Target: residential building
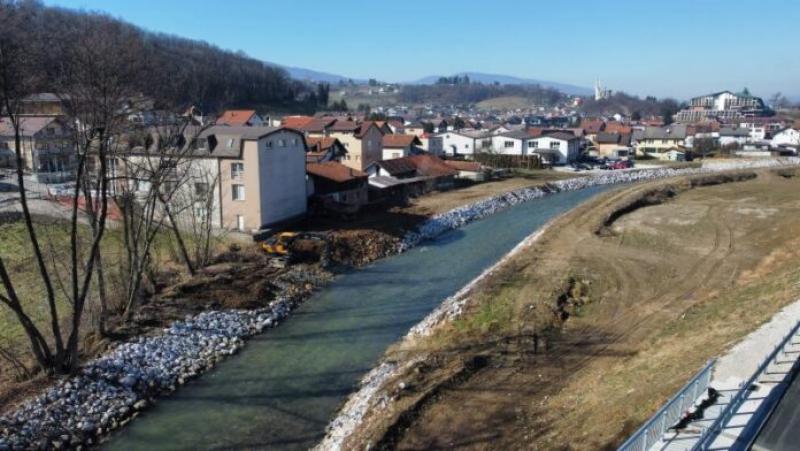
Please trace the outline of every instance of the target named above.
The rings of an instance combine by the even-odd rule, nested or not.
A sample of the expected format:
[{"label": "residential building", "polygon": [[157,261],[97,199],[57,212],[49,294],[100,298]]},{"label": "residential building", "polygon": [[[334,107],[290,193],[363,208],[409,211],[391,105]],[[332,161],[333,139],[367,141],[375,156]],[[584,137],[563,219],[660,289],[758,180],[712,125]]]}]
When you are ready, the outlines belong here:
[{"label": "residential building", "polygon": [[466,130],[462,131],[453,131],[436,135],[442,139],[442,146],[444,154],[450,156],[462,156],[471,157],[476,153],[490,150],[492,146],[492,135],[486,131],[478,130]]},{"label": "residential building", "polygon": [[697,97],[691,99],[689,107],[678,112],[674,117],[677,122],[694,122],[711,118],[732,119],[747,117],[761,116],[769,111],[762,99],[752,95],[745,89],[742,93],[733,93],[729,91],[723,91]]},{"label": "residential building", "polygon": [[723,147],[730,146],[742,146],[750,140],[750,130],[743,128],[736,128],[724,127],[719,130],[718,144]]},{"label": "residential building", "polygon": [[306,168],[309,181],[309,194],[312,198],[312,203],[327,210],[353,212],[368,203],[368,177],[366,173],[350,168],[336,161],[329,161],[318,163],[307,163]]},{"label": "residential building", "polygon": [[671,150],[682,150],[685,146],[685,141],[687,137],[687,126],[680,124],[673,124],[673,125],[662,127],[656,127],[648,126],[641,130],[635,130],[633,134],[632,142],[637,155],[648,155],[660,158],[665,158],[663,154]]},{"label": "residential building", "polygon": [[342,143],[338,139],[330,137],[306,137],[307,148],[307,152],[306,156],[307,162],[319,163],[329,161],[341,161],[347,153],[347,151]]},{"label": "residential building", "polygon": [[[215,201],[210,212],[212,226],[249,232],[303,215],[307,210],[306,146],[303,135],[295,129],[252,126],[222,126],[216,125],[203,130],[193,127],[188,127],[179,143],[183,157],[175,170],[195,180],[184,189],[208,192],[212,190]],[[156,158],[165,150],[159,143],[159,134],[155,133],[147,152],[141,147],[131,149],[109,163],[118,175],[130,174],[146,160]]]},{"label": "residential building", "polygon": [[[77,163],[77,155],[68,124],[57,116],[18,116],[20,126],[21,148],[24,169],[31,171],[36,180],[43,183],[61,182],[74,179],[74,170]],[[14,166],[16,162],[14,129],[9,117],[0,117],[0,154],[7,156],[0,158],[8,166]]]},{"label": "residential building", "polygon": [[422,144],[421,140],[416,135],[396,134],[383,135],[382,144],[382,159],[385,160],[405,157],[422,152],[421,151],[420,147]]},{"label": "residential building", "polygon": [[329,136],[337,139],[345,146],[347,153],[342,160],[343,164],[356,170],[363,171],[371,164],[381,160],[383,151],[382,146],[383,134],[375,124],[374,122],[357,123],[352,121],[344,121],[338,120],[329,128]]},{"label": "residential building", "polygon": [[257,114],[255,110],[227,110],[216,120],[216,125],[239,126],[260,126],[264,125],[263,119]]},{"label": "residential building", "polygon": [[800,146],[800,129],[794,128],[787,128],[774,134],[771,140],[772,147],[787,146]]},{"label": "residential building", "polygon": [[595,149],[597,156],[604,157],[610,157],[617,158],[633,156],[631,147],[631,135],[614,132],[601,132],[596,135],[595,142]]},{"label": "residential building", "polygon": [[527,143],[527,154],[535,154],[539,155],[543,164],[550,165],[562,165],[571,163],[577,160],[580,154],[580,139],[572,134],[565,132],[555,132],[535,138],[531,138]]}]

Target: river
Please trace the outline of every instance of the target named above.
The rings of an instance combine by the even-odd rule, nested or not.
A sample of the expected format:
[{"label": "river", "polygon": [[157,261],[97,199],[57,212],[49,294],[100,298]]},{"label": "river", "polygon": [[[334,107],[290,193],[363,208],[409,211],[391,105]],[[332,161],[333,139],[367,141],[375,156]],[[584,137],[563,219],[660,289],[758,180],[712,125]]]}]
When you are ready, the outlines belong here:
[{"label": "river", "polygon": [[523,239],[551,219],[610,187],[606,186],[560,193],[518,205],[450,232],[407,252],[341,275],[299,307],[284,324],[250,340],[243,351],[220,364],[216,369],[182,387],[171,396],[160,399],[155,406],[114,435],[104,448],[109,450],[290,449],[307,449],[323,438],[325,427],[343,401],[355,389],[360,378],[374,366],[388,346],[397,340],[438,305],[501,258]]}]

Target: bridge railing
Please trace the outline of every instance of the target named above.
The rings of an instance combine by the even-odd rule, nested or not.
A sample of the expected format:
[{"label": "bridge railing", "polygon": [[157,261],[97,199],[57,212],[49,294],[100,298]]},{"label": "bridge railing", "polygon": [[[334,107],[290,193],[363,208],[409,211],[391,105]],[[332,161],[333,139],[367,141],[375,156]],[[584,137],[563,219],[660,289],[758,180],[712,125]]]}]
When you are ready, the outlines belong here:
[{"label": "bridge railing", "polygon": [[661,440],[667,429],[678,423],[684,414],[707,389],[710,381],[715,361],[711,360],[679,391],[631,436],[617,449],[621,451],[646,451]]}]

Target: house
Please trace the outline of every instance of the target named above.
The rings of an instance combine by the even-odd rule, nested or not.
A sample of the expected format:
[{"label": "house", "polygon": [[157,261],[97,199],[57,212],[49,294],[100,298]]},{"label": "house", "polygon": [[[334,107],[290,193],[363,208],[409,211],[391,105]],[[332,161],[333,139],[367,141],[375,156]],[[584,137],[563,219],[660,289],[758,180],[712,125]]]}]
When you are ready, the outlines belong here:
[{"label": "house", "polygon": [[425,133],[425,125],[420,122],[413,122],[404,126],[404,133],[416,135],[418,137],[422,138]]},{"label": "house", "polygon": [[[390,129],[392,134],[406,134],[405,126],[403,122],[398,120],[387,120],[387,125]],[[417,134],[413,133],[408,133],[411,134]]]},{"label": "house", "polygon": [[[69,127],[66,122],[57,116],[19,116],[21,143],[21,150],[24,169],[31,171],[37,181],[44,183],[62,182],[74,179],[74,171],[77,164],[77,156]],[[0,117],[0,156],[0,163],[5,162],[9,168],[16,165],[15,142],[14,129],[9,117]]]},{"label": "house", "polygon": [[602,119],[592,118],[584,118],[581,122],[579,126],[584,132],[584,133],[589,140],[594,142],[594,139],[597,134],[605,130],[606,123]]},{"label": "house", "polygon": [[367,122],[359,123],[352,121],[347,121],[337,120],[329,129],[329,136],[337,139],[345,146],[347,153],[342,160],[343,164],[356,170],[363,171],[371,164],[382,159],[383,154],[382,143],[384,134],[380,130],[374,122]]},{"label": "house", "polygon": [[382,160],[385,160],[406,157],[421,151],[419,147],[422,145],[422,141],[415,135],[397,134],[389,134],[383,136],[382,143],[383,148],[382,153]]},{"label": "house", "polygon": [[[302,133],[293,129],[256,126],[223,126],[215,125],[204,130],[188,126],[177,145],[183,157],[175,172],[194,180],[184,188],[192,194],[196,192],[211,193],[212,204],[210,212],[206,205],[195,206],[210,215],[212,226],[232,230],[253,231],[303,215],[307,211],[306,145]],[[154,132],[148,146],[135,146],[108,163],[120,178],[131,178],[136,168],[170,150],[160,146],[158,133]],[[135,189],[145,189],[139,180],[132,180]],[[188,214],[198,215],[198,211],[189,209]]]},{"label": "house", "polygon": [[743,128],[736,128],[724,127],[719,130],[718,142],[720,146],[724,147],[729,146],[741,146],[750,140],[750,130]]},{"label": "house", "polygon": [[368,202],[368,175],[362,172],[348,167],[336,161],[327,161],[318,163],[307,163],[306,168],[310,184],[308,191],[313,203],[318,203],[322,207],[329,210],[355,212]]},{"label": "house", "polygon": [[787,128],[785,129],[774,133],[771,142],[772,147],[789,146],[796,146],[800,145],[800,129],[794,128]]},{"label": "house", "polygon": [[536,154],[540,156],[541,160],[544,164],[555,165],[562,165],[571,163],[577,160],[580,154],[580,138],[570,133],[561,131],[543,135],[537,138],[530,138],[527,142],[527,154]]},{"label": "house", "polygon": [[312,162],[316,163],[330,161],[340,161],[347,153],[347,151],[342,143],[338,139],[329,137],[306,137],[307,149],[306,158],[307,162]]},{"label": "house", "polygon": [[609,157],[618,158],[632,156],[632,149],[630,149],[631,141],[631,134],[623,134],[616,132],[609,132],[605,131],[597,134],[595,140],[595,148],[598,156],[603,157]]},{"label": "house", "polygon": [[528,155],[527,145],[528,141],[532,139],[528,132],[523,130],[504,133],[492,136],[492,148],[495,153],[509,155]]},{"label": "house", "polygon": [[19,106],[19,115],[48,116],[60,116],[66,114],[65,109],[60,96],[54,93],[36,93],[28,96],[22,99]]},{"label": "house", "polygon": [[370,185],[378,189],[382,189],[406,185],[404,195],[416,195],[435,189],[442,190],[452,188],[454,184],[454,180],[459,171],[449,166],[442,160],[435,156],[426,154],[381,161],[374,163],[368,167],[366,171],[370,178]]},{"label": "house", "polygon": [[438,135],[442,140],[442,148],[445,155],[452,156],[461,156],[472,157],[474,153],[489,150],[492,146],[492,135],[485,131],[471,130],[464,130],[460,131],[454,131],[443,133]]},{"label": "house", "polygon": [[641,130],[634,130],[632,141],[637,155],[648,155],[660,158],[666,158],[666,155],[660,155],[673,149],[680,150],[686,146],[687,130],[687,126],[682,124],[674,124],[669,126],[659,127],[648,126]]},{"label": "house", "polygon": [[216,125],[239,126],[260,126],[264,125],[262,118],[257,114],[255,110],[227,110],[216,120]]}]

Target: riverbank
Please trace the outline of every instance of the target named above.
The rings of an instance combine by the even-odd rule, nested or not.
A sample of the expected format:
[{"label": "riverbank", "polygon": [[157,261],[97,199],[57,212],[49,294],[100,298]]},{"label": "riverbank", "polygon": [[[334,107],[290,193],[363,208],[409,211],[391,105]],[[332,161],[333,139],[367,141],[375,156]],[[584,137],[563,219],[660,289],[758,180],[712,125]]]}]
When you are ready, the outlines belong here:
[{"label": "riverbank", "polygon": [[[180,384],[184,365],[173,371],[164,370],[165,377],[148,379],[144,387],[134,384],[132,389],[123,383],[133,381],[127,375],[137,373],[140,360],[133,359],[119,359],[120,367],[110,372],[90,372],[87,380],[75,380],[76,384],[62,382],[62,391],[48,392],[4,419],[6,425],[1,432],[4,442],[22,443],[26,440],[44,440],[62,443],[65,435],[70,442],[94,442],[111,428],[121,425],[136,414],[134,407],[144,408],[156,395],[173,390],[172,379]],[[242,339],[258,332],[258,326],[274,316],[283,318],[288,311],[271,305],[268,310],[261,311],[262,317],[250,318],[247,311],[225,312],[224,322],[212,318],[210,323],[196,319],[206,317],[192,316],[184,321],[199,325],[198,334],[221,337],[202,341],[210,350],[220,343],[219,353],[212,352],[205,357],[198,349],[180,346],[169,348],[170,339],[152,341],[151,355],[167,353],[172,361],[185,357],[191,375],[201,373],[212,365],[192,360],[197,355],[215,362],[241,347]],[[437,216],[425,222],[416,233],[410,234],[399,251],[407,250],[423,240],[497,212],[522,202],[538,198],[561,189],[568,191],[590,186],[674,175],[671,171],[645,173],[626,172],[624,176],[611,175],[592,181],[563,183],[552,188],[529,189],[483,201],[447,214]],[[143,343],[132,342],[123,352],[136,354]],[[107,419],[111,427],[101,427],[106,409],[114,408]],[[36,411],[54,412],[37,418]],[[171,337],[168,328],[161,336]],[[34,415],[28,423],[26,415]],[[139,354],[147,359],[148,353]],[[124,372],[125,376],[113,379]],[[86,367],[93,368],[93,361]]]},{"label": "riverbank", "polygon": [[[613,446],[675,390],[695,366],[771,315],[792,297],[779,290],[783,283],[791,292],[784,266],[773,267],[773,277],[762,281],[752,275],[778,257],[769,250],[782,251],[784,233],[761,240],[763,220],[792,227],[791,215],[797,213],[772,206],[783,192],[783,203],[793,200],[783,188],[792,175],[771,173],[760,181],[744,181],[719,190],[746,202],[730,212],[739,219],[717,217],[741,238],[739,228],[751,227],[754,242],[738,239],[730,249],[723,246],[726,234],[704,222],[699,204],[681,213],[670,211],[671,203],[660,206],[658,223],[639,217],[653,211],[646,202],[631,210],[632,201],[611,194],[556,221],[558,233],[535,234],[530,241],[541,240],[530,248],[510,256],[500,268],[493,268],[457,296],[449,299],[389,351],[379,367],[365,381],[367,389],[353,394],[329,427],[329,433],[317,449],[352,449],[369,445],[376,449],[450,447],[480,448],[488,443],[504,449],[563,446],[566,442],[579,449]],[[656,242],[645,233],[686,233],[679,229],[692,229],[696,237],[685,243],[669,238]],[[616,203],[621,210],[637,211],[619,220],[609,219],[609,208]],[[711,312],[721,314],[720,325],[701,326]],[[547,326],[554,317],[549,311],[569,320],[557,329]],[[690,263],[705,246],[717,242],[703,258],[703,263]],[[698,273],[679,283],[672,278],[688,269]],[[747,321],[730,322],[741,311],[749,311]],[[733,289],[725,290],[734,274],[741,276]],[[676,335],[693,337],[685,343],[670,341]],[[633,299],[647,300],[639,307],[625,305]],[[646,384],[649,390],[638,391],[634,379]],[[641,334],[649,327],[656,331],[655,338]],[[677,194],[677,199],[693,198],[701,194]],[[574,424],[583,424],[580,435],[574,435]],[[610,235],[605,227],[624,227]],[[760,289],[771,296],[752,297]],[[716,194],[709,194],[712,204],[720,202]],[[680,366],[672,364],[674,357],[685,360]],[[704,343],[699,350],[689,351],[695,343]],[[641,353],[637,346],[658,351]],[[644,220],[645,232],[635,231]],[[634,328],[618,328],[624,324],[635,324]]]}]

